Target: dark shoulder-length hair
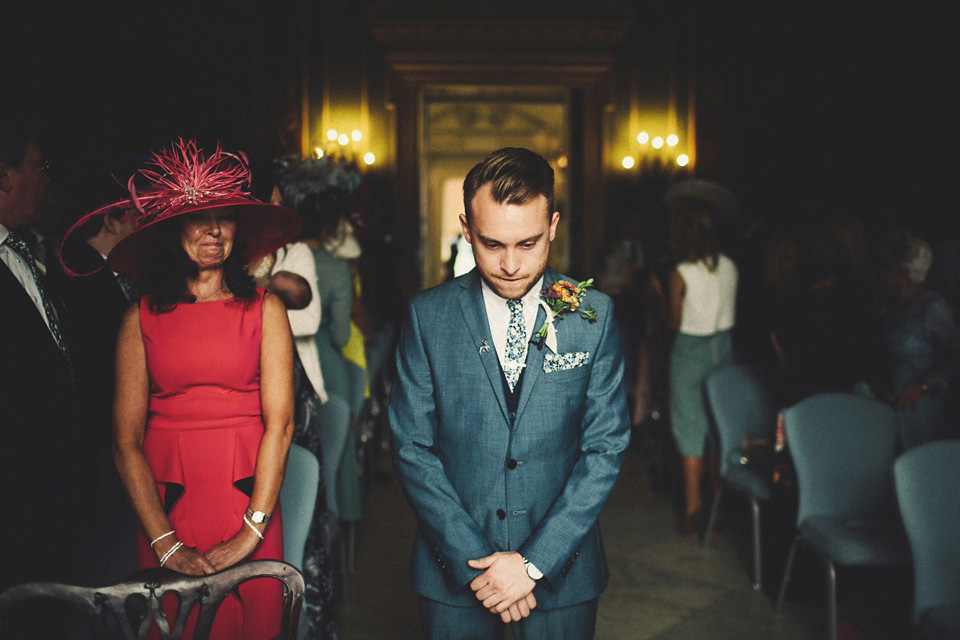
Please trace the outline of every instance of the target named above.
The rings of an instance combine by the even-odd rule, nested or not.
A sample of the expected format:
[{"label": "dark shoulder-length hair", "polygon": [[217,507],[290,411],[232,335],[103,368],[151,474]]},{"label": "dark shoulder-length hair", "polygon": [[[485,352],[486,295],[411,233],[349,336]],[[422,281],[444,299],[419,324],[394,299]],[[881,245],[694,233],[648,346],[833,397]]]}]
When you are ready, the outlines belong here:
[{"label": "dark shoulder-length hair", "polygon": [[[158,225],[151,238],[152,250],[145,258],[142,270],[136,284],[138,291],[145,296],[149,296],[149,309],[155,313],[166,313],[174,310],[179,303],[194,303],[197,299],[187,290],[187,278],[197,277],[199,271],[197,265],[189,259],[181,243],[182,215],[177,218]],[[224,281],[236,300],[248,305],[256,298],[256,287],[253,277],[247,273],[248,262],[243,243],[234,242],[232,250],[223,265]]]},{"label": "dark shoulder-length hair", "polygon": [[708,204],[694,200],[686,200],[675,205],[670,212],[670,246],[678,263],[704,261],[710,271],[716,268],[721,250],[721,242],[714,212]]}]

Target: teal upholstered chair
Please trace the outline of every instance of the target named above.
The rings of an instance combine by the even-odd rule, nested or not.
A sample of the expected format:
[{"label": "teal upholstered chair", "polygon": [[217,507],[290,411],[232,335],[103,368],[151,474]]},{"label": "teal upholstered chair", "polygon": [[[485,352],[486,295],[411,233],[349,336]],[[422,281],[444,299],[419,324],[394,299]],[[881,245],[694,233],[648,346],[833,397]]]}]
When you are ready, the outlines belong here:
[{"label": "teal upholstered chair", "polygon": [[302,570],[305,545],[313,520],[320,478],[320,465],[315,455],[304,447],[292,443],[290,449],[285,476],[280,495],[283,518],[284,548],[284,560]]},{"label": "teal upholstered chair", "polygon": [[827,568],[827,638],[835,640],[837,633],[836,565],[893,567],[910,565],[909,549],[895,504],[892,471],[897,439],[897,420],[895,411],[883,402],[852,394],[824,393],[809,397],[783,411],[786,440],[796,471],[799,493],[797,535],[790,549],[776,605],[776,613],[780,614],[797,548],[801,543],[813,550],[824,560]]},{"label": "teal upholstered chair", "polygon": [[914,617],[924,639],[960,638],[960,440],[930,442],[908,450],[898,458],[894,465],[894,478],[900,510],[912,552],[915,580]]},{"label": "teal upholstered chair", "polygon": [[708,548],[724,487],[731,488],[747,497],[751,504],[753,552],[753,588],[758,590],[762,587],[760,502],[769,500],[771,496],[772,474],[742,464],[741,444],[745,435],[755,441],[767,441],[772,447],[776,429],[777,408],[772,392],[760,374],[753,368],[738,364],[731,364],[719,368],[708,376],[705,383],[706,396],[717,438],[720,463],[719,473],[724,483],[714,497],[702,545]]}]

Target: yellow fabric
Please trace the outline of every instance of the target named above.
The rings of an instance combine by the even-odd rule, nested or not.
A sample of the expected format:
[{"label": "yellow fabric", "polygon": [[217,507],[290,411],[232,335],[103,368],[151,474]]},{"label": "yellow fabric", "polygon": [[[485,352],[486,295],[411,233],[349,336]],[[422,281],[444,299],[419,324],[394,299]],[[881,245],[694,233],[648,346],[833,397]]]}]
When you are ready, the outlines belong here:
[{"label": "yellow fabric", "polygon": [[[350,326],[350,337],[346,345],[342,348],[342,352],[345,358],[354,363],[366,372],[367,368],[365,354],[365,348],[362,333],[351,319]],[[354,273],[353,283],[356,294],[359,298],[360,292],[360,283],[359,276]],[[364,398],[368,398],[370,395],[369,383],[365,381]]]}]

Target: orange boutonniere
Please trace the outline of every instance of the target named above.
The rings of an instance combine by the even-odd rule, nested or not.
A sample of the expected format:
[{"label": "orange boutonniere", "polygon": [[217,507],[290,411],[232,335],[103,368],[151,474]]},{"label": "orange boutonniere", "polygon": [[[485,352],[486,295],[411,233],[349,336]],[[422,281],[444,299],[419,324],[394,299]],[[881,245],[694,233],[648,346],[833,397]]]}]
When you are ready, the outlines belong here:
[{"label": "orange boutonniere", "polygon": [[534,340],[540,348],[545,343],[556,354],[556,330],[554,324],[556,320],[562,320],[564,314],[579,311],[582,318],[592,323],[597,321],[598,316],[592,305],[588,304],[587,309],[582,309],[581,305],[586,289],[593,286],[593,278],[576,284],[563,280],[556,281],[542,288],[540,292],[540,302],[548,314],[543,324],[534,336]]}]

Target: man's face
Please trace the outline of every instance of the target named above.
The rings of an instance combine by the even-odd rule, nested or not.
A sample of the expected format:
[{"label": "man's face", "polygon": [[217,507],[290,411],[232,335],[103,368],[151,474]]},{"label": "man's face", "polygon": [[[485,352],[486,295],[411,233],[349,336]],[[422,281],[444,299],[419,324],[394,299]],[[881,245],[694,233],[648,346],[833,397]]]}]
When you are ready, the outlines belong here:
[{"label": "man's face", "polygon": [[548,214],[546,198],[541,195],[523,204],[498,203],[493,199],[491,184],[487,183],[478,190],[471,203],[471,219],[469,225],[465,216],[461,215],[461,224],[465,238],[472,246],[477,266],[483,279],[494,292],[505,299],[518,299],[539,283],[546,268],[550,245],[555,236],[559,213]]},{"label": "man's face", "polygon": [[42,153],[39,147],[31,141],[27,148],[27,152],[19,166],[8,168],[4,180],[4,210],[7,216],[8,227],[15,229],[31,224],[39,220],[41,213],[41,203],[45,187],[50,180],[44,175],[42,168]]}]

